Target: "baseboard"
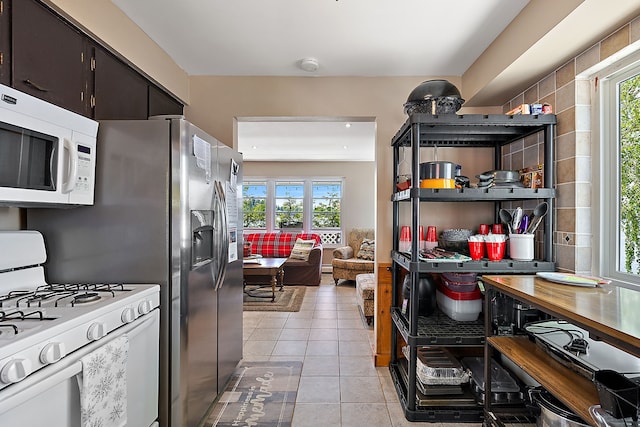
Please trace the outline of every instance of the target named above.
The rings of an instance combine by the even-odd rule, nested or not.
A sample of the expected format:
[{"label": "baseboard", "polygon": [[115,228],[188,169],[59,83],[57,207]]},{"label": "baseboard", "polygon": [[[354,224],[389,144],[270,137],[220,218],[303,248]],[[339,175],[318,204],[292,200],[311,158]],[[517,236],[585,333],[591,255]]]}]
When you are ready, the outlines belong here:
[{"label": "baseboard", "polygon": [[324,273],[332,273],[332,266],[330,265],[324,265],[324,263],[321,267],[321,272]]}]

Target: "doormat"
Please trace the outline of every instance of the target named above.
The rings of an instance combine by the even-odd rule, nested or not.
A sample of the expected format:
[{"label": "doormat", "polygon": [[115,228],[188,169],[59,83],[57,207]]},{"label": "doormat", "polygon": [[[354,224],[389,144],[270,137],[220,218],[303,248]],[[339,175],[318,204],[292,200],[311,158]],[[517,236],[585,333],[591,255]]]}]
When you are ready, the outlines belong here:
[{"label": "doormat", "polygon": [[268,296],[268,298],[258,298],[249,296],[245,293],[243,296],[243,311],[270,311],[293,312],[299,311],[306,291],[306,286],[285,286],[282,292],[276,288],[276,297],[275,301],[271,302],[271,287],[262,288],[257,291],[253,290],[249,291],[253,294]]},{"label": "doormat", "polygon": [[302,362],[241,362],[235,371],[220,398],[214,405],[204,426],[209,427],[236,427],[245,426],[268,427],[290,427],[292,420],[302,366]]}]

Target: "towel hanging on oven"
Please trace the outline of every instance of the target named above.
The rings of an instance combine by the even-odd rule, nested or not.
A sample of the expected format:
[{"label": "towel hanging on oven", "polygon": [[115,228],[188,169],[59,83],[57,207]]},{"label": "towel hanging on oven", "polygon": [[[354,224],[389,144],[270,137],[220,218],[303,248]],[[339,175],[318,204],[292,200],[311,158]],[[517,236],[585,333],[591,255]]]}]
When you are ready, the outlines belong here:
[{"label": "towel hanging on oven", "polygon": [[98,425],[104,427],[121,427],[127,424],[127,396],[126,369],[129,345],[129,340],[127,334],[113,340],[96,350],[81,358],[82,372],[77,376],[80,390],[81,410],[81,427],[88,427]]}]

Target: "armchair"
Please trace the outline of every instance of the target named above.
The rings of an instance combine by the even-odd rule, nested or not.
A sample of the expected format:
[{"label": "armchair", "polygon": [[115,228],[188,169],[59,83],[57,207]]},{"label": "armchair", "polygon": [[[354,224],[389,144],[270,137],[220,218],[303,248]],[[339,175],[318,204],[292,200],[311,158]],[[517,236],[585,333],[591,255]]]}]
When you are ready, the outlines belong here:
[{"label": "armchair", "polygon": [[[374,229],[352,229],[348,238],[348,245],[334,249],[332,262],[333,278],[336,285],[340,279],[351,280],[355,280],[358,274],[367,273],[373,273],[375,264],[373,259]],[[364,239],[368,239],[369,245],[365,245],[369,251],[365,250],[361,251],[362,244]]]}]

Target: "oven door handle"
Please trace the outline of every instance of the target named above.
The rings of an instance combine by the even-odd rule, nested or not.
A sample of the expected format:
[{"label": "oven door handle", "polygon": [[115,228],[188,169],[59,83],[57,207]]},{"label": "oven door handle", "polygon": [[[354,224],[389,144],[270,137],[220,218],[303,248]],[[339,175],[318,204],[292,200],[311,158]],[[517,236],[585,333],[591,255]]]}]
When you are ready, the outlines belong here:
[{"label": "oven door handle", "polygon": [[109,334],[104,338],[93,342],[55,363],[45,367],[26,378],[22,381],[0,391],[0,415],[26,402],[60,383],[81,373],[82,369],[81,357],[101,347],[106,343],[125,334],[131,339],[143,331],[153,322],[158,322],[157,310],[154,310],[139,320],[126,325]]}]

